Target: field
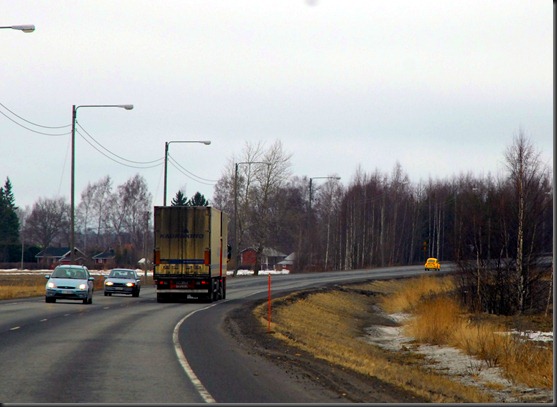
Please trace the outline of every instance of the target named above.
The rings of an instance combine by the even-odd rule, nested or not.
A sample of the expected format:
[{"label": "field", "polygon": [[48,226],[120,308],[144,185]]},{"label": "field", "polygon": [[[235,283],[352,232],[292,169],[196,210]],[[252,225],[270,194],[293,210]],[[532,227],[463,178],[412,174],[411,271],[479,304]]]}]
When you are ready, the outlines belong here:
[{"label": "field", "polygon": [[[26,272],[0,271],[0,300],[22,298],[45,295],[45,290],[46,280],[45,275],[51,273],[51,270],[42,270],[44,271]],[[103,290],[104,277],[97,272],[90,273],[95,277],[94,288],[96,292]],[[152,276],[147,276],[147,281],[145,282],[145,277],[141,271],[140,275],[144,284],[153,284]]]}]

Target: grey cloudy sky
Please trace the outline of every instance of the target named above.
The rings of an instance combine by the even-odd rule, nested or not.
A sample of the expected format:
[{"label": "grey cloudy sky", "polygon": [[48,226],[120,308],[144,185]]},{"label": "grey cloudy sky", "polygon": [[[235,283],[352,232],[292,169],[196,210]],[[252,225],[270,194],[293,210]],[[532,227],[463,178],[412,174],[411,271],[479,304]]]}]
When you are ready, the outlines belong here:
[{"label": "grey cloudy sky", "polygon": [[[169,164],[168,175],[168,202],[180,188],[190,197],[198,190],[211,200],[214,182],[221,176],[227,161],[240,156],[246,142],[271,144],[280,139],[286,152],[292,153],[292,175],[312,177],[338,175],[347,186],[357,170],[390,172],[398,161],[413,183],[435,179],[444,179],[464,173],[499,175],[503,170],[503,154],[521,127],[549,165],[553,160],[553,3],[547,0],[473,0],[461,1],[431,0],[265,0],[166,0],[156,1],[134,0],[0,0],[0,26],[34,24],[37,30],[30,34],[0,29],[0,104],[0,179],[11,178],[17,206],[31,205],[40,197],[70,196],[70,128],[52,129],[35,126],[21,119],[45,126],[70,125],[73,105],[106,104],[134,104],[134,109],[80,108],[76,120],[103,147],[96,147],[124,165],[112,161],[92,147],[79,134],[76,139],[76,199],[86,185],[110,174],[116,187],[138,173],[146,178],[156,206],[163,204],[164,142],[175,140],[211,140],[212,144],[170,144],[170,155],[194,176],[187,176]],[[27,129],[51,134],[67,133],[60,136],[47,136]]]}]

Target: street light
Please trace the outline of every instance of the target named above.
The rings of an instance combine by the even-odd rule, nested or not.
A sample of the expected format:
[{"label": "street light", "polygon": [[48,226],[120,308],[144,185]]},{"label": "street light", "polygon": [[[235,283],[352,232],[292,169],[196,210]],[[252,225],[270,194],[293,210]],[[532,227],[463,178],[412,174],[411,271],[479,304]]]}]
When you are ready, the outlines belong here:
[{"label": "street light", "polygon": [[78,108],[87,107],[110,107],[123,108],[127,110],[133,110],[133,104],[127,104],[123,105],[72,105],[72,124],[71,155],[71,201],[70,226],[71,230],[70,237],[70,258],[72,263],[74,262],[75,240],[75,126]]},{"label": "street light", "polygon": [[[309,187],[309,204],[307,220],[307,225],[308,233],[310,233],[310,236],[313,236],[313,229],[312,204],[311,206],[312,200],[312,184],[314,179],[329,179],[340,180],[341,178],[337,176],[322,176],[320,177],[314,177],[310,178]],[[310,264],[312,264],[313,252],[313,248],[309,246],[308,255],[308,259]],[[327,233],[327,251],[328,249],[328,235]],[[328,262],[325,260],[325,264]]]},{"label": "street light", "polygon": [[312,183],[313,179],[331,179],[340,180],[341,178],[337,176],[329,176],[323,177],[325,176],[321,177],[316,177],[310,178],[309,189],[309,209],[311,212],[312,193]]},{"label": "street light", "polygon": [[165,154],[164,175],[164,187],[163,206],[166,206],[167,186],[167,168],[168,152],[169,144],[172,143],[201,143],[206,145],[210,145],[211,143],[212,142],[207,140],[203,141],[187,141],[180,140],[176,141],[171,141],[165,142]]},{"label": "street light", "polygon": [[33,25],[13,25],[11,26],[0,26],[0,29],[11,29],[23,31],[25,33],[30,33],[34,31],[35,30],[35,26]]},{"label": "street light", "polygon": [[235,264],[234,277],[237,273],[239,260],[239,245],[238,222],[238,194],[237,187],[238,169],[239,165],[263,164],[270,165],[270,163],[258,161],[247,161],[241,162],[235,164],[234,189],[234,228],[235,244],[233,249],[234,253]]}]

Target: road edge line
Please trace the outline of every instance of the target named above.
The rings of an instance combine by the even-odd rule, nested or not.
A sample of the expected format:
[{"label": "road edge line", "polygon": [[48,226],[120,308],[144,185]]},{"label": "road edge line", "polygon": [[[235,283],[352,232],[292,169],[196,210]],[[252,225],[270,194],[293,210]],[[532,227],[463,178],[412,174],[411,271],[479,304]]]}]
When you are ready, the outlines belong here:
[{"label": "road edge line", "polygon": [[216,403],[216,401],[207,390],[193,371],[179,343],[179,334],[178,334],[180,327],[185,320],[194,314],[199,311],[205,310],[218,304],[212,304],[212,305],[193,311],[182,318],[174,328],[172,338],[175,351],[179,362],[188,377],[199,394],[206,403]]}]

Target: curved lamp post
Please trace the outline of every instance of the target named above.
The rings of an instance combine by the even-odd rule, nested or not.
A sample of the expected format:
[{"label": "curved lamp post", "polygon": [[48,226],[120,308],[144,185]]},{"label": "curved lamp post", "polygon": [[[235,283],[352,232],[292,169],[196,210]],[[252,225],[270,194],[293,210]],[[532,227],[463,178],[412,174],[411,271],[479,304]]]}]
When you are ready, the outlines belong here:
[{"label": "curved lamp post", "polygon": [[313,179],[331,179],[340,180],[341,178],[337,176],[323,176],[321,177],[316,177],[310,178],[309,187],[309,209],[311,212],[312,205],[311,207],[312,197],[312,183]]},{"label": "curved lamp post", "polygon": [[33,25],[13,25],[11,26],[0,26],[0,29],[10,29],[19,30],[25,33],[30,33],[34,31],[35,30],[35,26]]},{"label": "curved lamp post", "polygon": [[166,206],[167,186],[167,170],[168,152],[169,144],[172,143],[201,143],[206,145],[210,145],[211,141],[207,140],[201,141],[190,141],[179,140],[175,141],[171,141],[165,142],[165,151],[164,172],[164,187],[163,206]]},{"label": "curved lamp post", "polygon": [[71,148],[71,196],[70,229],[71,227],[70,236],[70,258],[72,263],[74,263],[75,239],[75,126],[78,108],[91,107],[110,107],[123,108],[127,110],[133,110],[133,104],[127,104],[123,105],[72,105],[72,128],[71,135],[72,133]]}]

